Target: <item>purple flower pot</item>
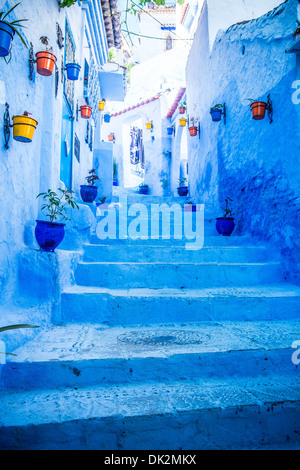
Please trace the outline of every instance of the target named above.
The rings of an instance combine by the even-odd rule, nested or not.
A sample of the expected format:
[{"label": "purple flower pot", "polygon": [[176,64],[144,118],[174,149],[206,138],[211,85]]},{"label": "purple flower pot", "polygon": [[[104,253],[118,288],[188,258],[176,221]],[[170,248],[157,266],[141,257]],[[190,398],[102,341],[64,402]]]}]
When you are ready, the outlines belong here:
[{"label": "purple flower pot", "polygon": [[64,231],[65,224],[46,221],[36,220],[37,224],[36,226],[35,233],[36,239],[42,251],[50,252],[54,252],[54,251],[60,244],[63,240],[65,235],[65,229]]},{"label": "purple flower pot", "polygon": [[222,217],[216,219],[216,228],[219,234],[225,236],[230,236],[232,233],[235,227],[235,225],[234,218],[228,218]]}]

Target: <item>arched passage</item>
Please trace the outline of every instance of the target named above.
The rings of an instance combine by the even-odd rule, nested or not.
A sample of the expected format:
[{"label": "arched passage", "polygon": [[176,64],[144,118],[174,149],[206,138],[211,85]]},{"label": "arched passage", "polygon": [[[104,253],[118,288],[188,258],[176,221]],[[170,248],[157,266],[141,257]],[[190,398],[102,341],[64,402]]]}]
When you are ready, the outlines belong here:
[{"label": "arched passage", "polygon": [[172,156],[171,171],[171,191],[174,195],[178,195],[177,193],[177,189],[179,185],[179,180],[182,180],[184,178],[188,178],[188,156],[187,133],[187,127],[182,127],[178,125],[176,129],[176,134],[174,139]]}]

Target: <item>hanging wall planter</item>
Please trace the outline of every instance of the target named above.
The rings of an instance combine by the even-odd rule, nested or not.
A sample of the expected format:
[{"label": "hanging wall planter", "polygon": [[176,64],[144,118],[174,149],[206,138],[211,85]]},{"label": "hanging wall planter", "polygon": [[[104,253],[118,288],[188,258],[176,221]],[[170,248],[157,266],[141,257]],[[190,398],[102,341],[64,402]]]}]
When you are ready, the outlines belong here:
[{"label": "hanging wall planter", "polygon": [[196,126],[191,126],[193,127],[189,127],[189,130],[190,136],[197,136],[197,132],[198,130]]},{"label": "hanging wall planter", "polygon": [[76,81],[78,80],[81,67],[78,63],[70,63],[66,64],[67,77],[69,80]]},{"label": "hanging wall planter", "polygon": [[109,142],[114,142],[115,141],[115,137],[113,133],[112,133],[108,135],[108,138]]},{"label": "hanging wall planter", "polygon": [[148,130],[152,130],[153,126],[153,123],[151,122],[147,122],[146,125],[146,129]]},{"label": "hanging wall planter", "polygon": [[104,122],[106,123],[110,123],[111,117],[112,116],[108,113],[107,112],[104,116]]},{"label": "hanging wall planter", "polygon": [[13,116],[13,136],[14,140],[25,143],[31,143],[33,138],[34,132],[38,123],[35,119],[29,117],[29,113],[25,111],[23,115]]},{"label": "hanging wall planter", "polygon": [[256,100],[251,99],[247,100],[251,102],[250,106],[252,114],[252,118],[259,121],[264,119],[267,111],[270,122],[271,124],[273,121],[273,105],[269,94],[267,102]]},{"label": "hanging wall planter", "polygon": [[81,114],[81,118],[86,119],[90,119],[90,118],[92,114],[92,109],[91,107],[87,105],[84,105],[80,107]]},{"label": "hanging wall planter", "polygon": [[185,118],[181,118],[179,121],[180,126],[182,127],[186,126],[187,119]]},{"label": "hanging wall planter", "polygon": [[29,20],[25,19],[15,20],[11,22],[5,20],[5,18],[21,3],[17,3],[11,8],[6,12],[0,12],[0,57],[6,57],[11,55],[12,42],[16,32],[23,44],[27,47],[26,43],[20,32],[18,28],[25,27],[20,23]]},{"label": "hanging wall planter", "polygon": [[224,117],[224,121],[225,123],[226,116],[226,112],[225,103],[223,104],[218,104],[212,107],[210,111],[211,117],[213,122],[217,122],[221,121],[223,115]]},{"label": "hanging wall planter", "polygon": [[180,103],[179,102],[178,110],[179,114],[185,114],[186,110],[186,103],[184,102]]},{"label": "hanging wall planter", "polygon": [[99,100],[99,111],[104,111],[105,107],[106,100],[105,102],[105,100],[101,100],[100,102]]},{"label": "hanging wall planter", "polygon": [[171,127],[167,128],[167,133],[168,135],[172,135],[174,131],[173,128],[174,127]]}]

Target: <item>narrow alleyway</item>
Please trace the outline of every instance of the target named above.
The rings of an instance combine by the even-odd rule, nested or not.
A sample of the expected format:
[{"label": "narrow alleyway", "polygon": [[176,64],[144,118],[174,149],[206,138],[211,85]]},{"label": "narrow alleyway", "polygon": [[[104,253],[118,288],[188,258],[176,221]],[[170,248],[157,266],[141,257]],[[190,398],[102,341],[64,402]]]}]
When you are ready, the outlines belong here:
[{"label": "narrow alleyway", "polygon": [[[299,416],[299,379],[298,366],[293,364],[290,349],[298,327],[296,320],[300,295],[300,289],[283,281],[279,263],[268,255],[268,249],[243,236],[223,237],[216,236],[213,224],[205,220],[205,247],[200,251],[187,251],[184,240],[100,240],[93,234],[75,271],[75,283],[65,290],[62,300],[61,321],[38,335],[36,339],[16,351],[17,356],[3,370],[3,382],[7,392],[1,395],[3,429],[0,435],[0,448],[51,449],[188,449],[277,448],[297,445]],[[129,203],[141,202],[149,209],[156,197],[135,195],[127,197]],[[180,198],[160,198],[160,203],[180,203]]]}]

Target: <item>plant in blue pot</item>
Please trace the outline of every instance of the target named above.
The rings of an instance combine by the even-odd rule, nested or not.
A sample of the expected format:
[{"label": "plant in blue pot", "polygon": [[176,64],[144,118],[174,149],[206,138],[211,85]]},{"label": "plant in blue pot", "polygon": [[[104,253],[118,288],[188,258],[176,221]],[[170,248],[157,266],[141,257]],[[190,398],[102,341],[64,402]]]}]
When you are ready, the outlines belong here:
[{"label": "plant in blue pot", "polygon": [[221,104],[217,104],[211,108],[210,112],[212,119],[213,122],[217,122],[221,121],[223,112],[223,105]]},{"label": "plant in blue pot", "polygon": [[[3,57],[7,63],[11,60],[11,52],[12,42],[15,34],[17,34],[23,44],[27,49],[27,45],[18,28],[22,28],[25,26],[20,23],[29,20],[25,19],[21,19],[10,22],[6,20],[8,16],[21,2],[16,4],[6,12],[4,11],[0,11],[0,57]],[[8,56],[10,56],[9,60],[5,59]]]},{"label": "plant in blue pot", "polygon": [[180,197],[184,197],[188,195],[189,191],[187,184],[188,179],[184,177],[184,178],[179,179],[179,186],[177,190]]},{"label": "plant in blue pot", "polygon": [[142,194],[146,195],[149,194],[149,186],[147,184],[143,183],[139,185],[139,193]]},{"label": "plant in blue pot", "polygon": [[66,216],[68,207],[80,209],[76,203],[73,196],[74,192],[70,190],[65,190],[58,188],[59,194],[49,189],[48,192],[40,193],[37,198],[42,197],[44,203],[41,208],[42,212],[46,212],[46,216],[50,220],[37,220],[35,232],[36,239],[42,251],[50,252],[54,252],[56,248],[60,245],[64,238],[65,234],[65,223],[61,223],[70,219]]},{"label": "plant in blue pot", "polygon": [[66,65],[67,77],[69,80],[76,81],[79,79],[79,75],[81,68],[81,67],[78,63],[74,61],[67,64]]},{"label": "plant in blue pot", "polygon": [[81,185],[80,190],[81,197],[83,201],[84,202],[89,203],[93,203],[96,198],[98,191],[98,187],[94,185],[96,181],[100,181],[99,177],[97,176],[96,171],[97,170],[93,169],[89,171],[89,174],[86,178],[87,182],[87,185]]},{"label": "plant in blue pot", "polygon": [[233,216],[232,210],[229,207],[229,201],[232,202],[232,199],[228,198],[224,201],[226,202],[226,207],[222,210],[224,210],[224,216],[216,219],[216,228],[219,234],[223,236],[230,236],[234,230],[235,228],[235,220]]}]

